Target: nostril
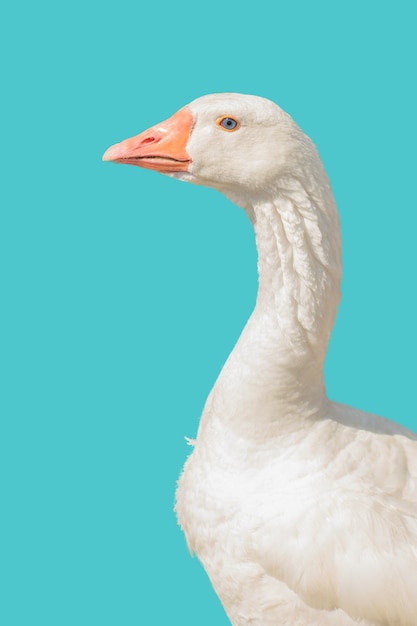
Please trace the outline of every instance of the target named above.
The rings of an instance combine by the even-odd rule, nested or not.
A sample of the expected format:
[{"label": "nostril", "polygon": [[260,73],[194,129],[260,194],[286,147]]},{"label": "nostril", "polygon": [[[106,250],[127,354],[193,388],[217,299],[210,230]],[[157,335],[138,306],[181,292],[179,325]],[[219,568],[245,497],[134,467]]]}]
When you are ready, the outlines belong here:
[{"label": "nostril", "polygon": [[158,131],[151,130],[133,138],[134,142],[134,149],[142,152],[143,150],[148,151],[148,145],[152,145],[158,143],[162,137]]},{"label": "nostril", "polygon": [[142,146],[147,144],[154,143],[158,142],[160,139],[156,134],[145,137],[144,140],[143,138],[139,145]]}]

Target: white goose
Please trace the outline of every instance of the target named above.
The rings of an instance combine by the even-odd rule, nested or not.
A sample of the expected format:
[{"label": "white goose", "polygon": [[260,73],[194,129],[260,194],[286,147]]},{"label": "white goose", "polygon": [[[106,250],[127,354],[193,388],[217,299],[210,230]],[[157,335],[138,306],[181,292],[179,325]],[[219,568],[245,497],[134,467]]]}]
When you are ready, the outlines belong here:
[{"label": "white goose", "polygon": [[259,288],[256,307],[207,400],[193,451],[179,480],[176,510],[189,546],[199,556],[234,626],[353,626],[417,626],[417,435],[390,421],[331,401],[326,396],[323,375],[324,359],[339,300],[341,265],[338,215],[328,181],[315,147],[286,113],[270,101],[258,97],[238,94],[217,94],[199,98],[162,123],[109,149],[102,159],[149,168],[176,178],[218,189],[248,213],[255,231],[259,258]]}]

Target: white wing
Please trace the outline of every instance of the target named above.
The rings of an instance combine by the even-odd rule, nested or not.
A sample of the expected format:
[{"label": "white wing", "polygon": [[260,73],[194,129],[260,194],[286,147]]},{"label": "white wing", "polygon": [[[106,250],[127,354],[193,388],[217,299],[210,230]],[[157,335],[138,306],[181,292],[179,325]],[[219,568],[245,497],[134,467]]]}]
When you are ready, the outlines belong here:
[{"label": "white wing", "polygon": [[[354,618],[385,626],[409,626],[417,624],[417,436],[388,420],[339,405],[333,405],[331,418],[320,423],[286,457],[275,494],[276,502],[271,502],[271,484],[265,484],[265,497],[269,492],[269,502],[262,501],[262,487],[258,489],[256,507],[259,523],[252,536],[255,557],[267,574],[282,581],[308,605],[317,609],[341,609]],[[297,475],[296,467],[309,469]]]}]

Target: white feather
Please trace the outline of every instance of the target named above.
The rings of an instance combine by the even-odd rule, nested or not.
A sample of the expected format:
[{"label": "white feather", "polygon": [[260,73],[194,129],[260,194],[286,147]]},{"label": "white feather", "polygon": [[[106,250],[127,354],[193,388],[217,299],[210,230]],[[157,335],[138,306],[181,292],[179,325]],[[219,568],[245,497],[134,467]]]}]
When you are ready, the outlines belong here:
[{"label": "white feather", "polygon": [[[254,224],[259,258],[259,289],[256,308],[208,398],[193,451],[179,480],[176,510],[191,549],[199,556],[234,626],[258,625],[341,626],[357,624],[379,626],[411,626],[417,624],[417,436],[392,422],[327,400],[323,377],[323,363],[340,296],[340,241],[338,216],[326,175],[314,146],[287,115],[271,102],[252,96],[223,94],[207,96],[189,105],[196,123],[187,148],[192,160],[189,174],[176,177],[215,187],[245,209]],[[232,115],[240,120],[240,129],[234,133],[220,133],[213,120],[222,115]]]},{"label": "white feather", "polygon": [[[288,115],[270,101],[254,96],[220,94],[201,97],[163,124],[108,149],[103,158],[156,169],[182,180],[216,188],[246,211],[254,227],[258,252],[259,286],[256,307],[206,402],[196,440],[186,440],[194,447],[178,483],[176,511],[190,547],[201,560],[234,626],[417,626],[417,436],[394,422],[332,402],[326,396],[323,372],[324,360],[340,297],[341,251],[338,215],[330,186],[316,149]],[[225,116],[237,119],[235,130],[223,129],[219,121]],[[170,144],[169,132],[180,132]]]}]

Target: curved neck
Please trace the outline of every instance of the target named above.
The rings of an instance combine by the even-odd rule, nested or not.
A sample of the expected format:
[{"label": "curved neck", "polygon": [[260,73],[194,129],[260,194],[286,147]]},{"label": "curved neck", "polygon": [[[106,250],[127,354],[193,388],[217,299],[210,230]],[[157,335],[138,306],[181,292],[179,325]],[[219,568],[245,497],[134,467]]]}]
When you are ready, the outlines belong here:
[{"label": "curved neck", "polygon": [[340,297],[341,255],[339,220],[331,191],[323,171],[322,185],[311,190],[295,178],[281,179],[275,191],[267,200],[241,203],[251,219],[255,231],[258,253],[259,286],[256,307],[236,346],[225,365],[213,390],[207,407],[208,413],[224,422],[244,436],[257,437],[262,433],[279,432],[298,427],[296,418],[307,419],[318,415],[326,400],[323,372],[324,360]]},{"label": "curved neck", "polygon": [[331,191],[328,184],[310,193],[298,179],[280,179],[280,187],[269,202],[255,202],[250,209],[255,232],[258,254],[259,285],[256,309],[269,315],[275,320],[276,329],[284,348],[298,356],[304,355],[309,360],[313,355],[319,360],[324,360],[328,341],[334,322],[340,298],[341,250],[339,220]]}]

